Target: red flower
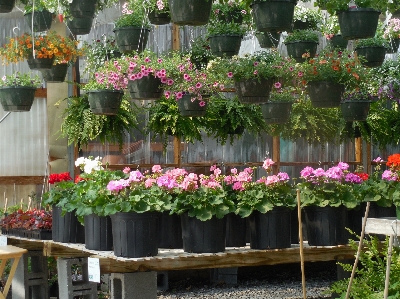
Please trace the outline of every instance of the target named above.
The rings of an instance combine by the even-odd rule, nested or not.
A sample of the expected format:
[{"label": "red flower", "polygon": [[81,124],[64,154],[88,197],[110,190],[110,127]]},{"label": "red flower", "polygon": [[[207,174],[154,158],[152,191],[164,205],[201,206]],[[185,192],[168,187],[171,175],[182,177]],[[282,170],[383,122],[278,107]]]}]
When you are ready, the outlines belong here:
[{"label": "red flower", "polygon": [[362,179],[363,181],[368,180],[369,176],[367,173],[363,173],[355,172],[357,173],[353,173]]},{"label": "red flower", "polygon": [[49,177],[49,183],[52,184],[57,183],[55,182],[70,181],[73,179],[70,176],[69,172],[65,172],[63,173],[55,174],[51,174]]},{"label": "red flower", "polygon": [[390,167],[399,168],[400,164],[400,154],[394,154],[390,156],[389,155],[386,165]]},{"label": "red flower", "polygon": [[75,181],[73,182],[77,183],[84,180],[80,175],[76,175],[75,177]]}]

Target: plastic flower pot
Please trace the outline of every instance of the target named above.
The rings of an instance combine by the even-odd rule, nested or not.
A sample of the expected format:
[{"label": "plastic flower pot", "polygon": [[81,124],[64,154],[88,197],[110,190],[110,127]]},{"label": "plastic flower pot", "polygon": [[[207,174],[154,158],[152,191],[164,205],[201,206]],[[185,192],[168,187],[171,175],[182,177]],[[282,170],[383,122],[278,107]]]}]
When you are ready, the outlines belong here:
[{"label": "plastic flower pot", "polygon": [[252,103],[250,104],[259,103],[264,103],[268,101],[270,92],[272,88],[273,82],[272,78],[265,79],[265,78],[258,79],[252,79],[235,82],[235,86],[236,92],[239,98],[242,103]]},{"label": "plastic flower pot", "polygon": [[168,0],[171,15],[172,23],[179,25],[188,25],[195,26],[204,25],[208,23],[210,16],[213,1],[209,0]]},{"label": "plastic flower pot", "polygon": [[292,41],[294,42],[289,42],[285,43],[287,50],[288,56],[292,57],[294,58],[296,62],[301,63],[305,61],[306,61],[306,57],[302,55],[309,52],[309,57],[315,57],[317,50],[318,42],[310,41]]},{"label": "plastic flower pot", "polygon": [[62,215],[62,208],[53,205],[52,210],[52,240],[57,242],[70,243],[85,243],[85,234],[84,236],[85,231],[83,226],[79,222],[77,217],[74,212],[66,212],[65,215]]},{"label": "plastic flower pot", "polygon": [[305,30],[310,28],[311,24],[309,21],[305,21],[297,20],[293,22],[293,30]]},{"label": "plastic flower pot", "polygon": [[32,55],[28,57],[27,60],[28,65],[31,70],[37,70],[50,69],[52,68],[55,57],[53,55],[53,58],[37,58],[37,56],[34,58]]},{"label": "plastic flower pot", "polygon": [[171,17],[169,12],[159,12],[155,10],[151,11],[153,12],[148,13],[148,17],[151,24],[156,25],[166,25],[170,23],[171,21]]},{"label": "plastic flower pot", "polygon": [[128,26],[130,27],[123,27],[114,29],[116,43],[121,53],[129,53],[133,51],[137,51],[138,53],[142,52],[145,48],[147,43],[150,30],[146,28],[136,27]]},{"label": "plastic flower pot", "polygon": [[207,107],[207,103],[208,102],[204,101],[205,105],[203,106],[200,105],[200,102],[197,98],[193,101],[192,102],[193,95],[189,94],[185,94],[182,98],[177,101],[178,105],[178,108],[182,116],[199,117],[205,116]]},{"label": "plastic flower pot", "polygon": [[246,226],[247,218],[243,218],[240,216],[233,213],[230,213],[225,216],[226,220],[226,247],[242,247],[246,246]]},{"label": "plastic flower pot", "polygon": [[70,31],[73,35],[84,35],[90,33],[92,26],[93,20],[94,19],[89,17],[86,17],[82,18],[76,18],[67,21],[67,26]]},{"label": "plastic flower pot", "polygon": [[341,33],[344,39],[350,40],[370,38],[374,37],[377,28],[380,12],[371,8],[350,8],[344,11],[339,11],[337,14]]},{"label": "plastic flower pot", "polygon": [[260,103],[262,113],[265,121],[268,124],[281,124],[285,123],[289,120],[292,106],[292,102],[269,102],[261,104]]},{"label": "plastic flower pot", "polygon": [[93,90],[88,92],[88,99],[91,111],[95,114],[104,115],[115,115],[117,114],[121,104],[123,95],[123,91],[117,90]]},{"label": "plastic flower pot", "polygon": [[162,84],[160,79],[150,75],[139,79],[128,82],[128,88],[130,95],[132,99],[149,100],[154,100],[160,98],[162,93],[161,86]]},{"label": "plastic flower pot", "polygon": [[252,5],[252,13],[255,23],[257,30],[261,32],[277,32],[290,31],[292,28],[292,24],[294,13],[294,8],[296,4],[296,1],[288,0],[271,0],[267,1],[254,1]]},{"label": "plastic flower pot", "polygon": [[358,56],[362,56],[366,59],[365,60],[361,60],[362,65],[366,66],[367,67],[378,67],[382,65],[384,61],[386,52],[386,48],[382,46],[369,47],[365,46],[367,47],[357,47],[355,50]]},{"label": "plastic flower pot", "polygon": [[36,11],[32,13],[28,13],[24,15],[27,23],[32,31],[32,19],[33,21],[33,31],[35,32],[39,32],[49,30],[51,26],[53,17],[53,14],[47,10],[42,10],[44,11]]},{"label": "plastic flower pot", "polygon": [[342,96],[344,92],[344,85],[330,81],[310,81],[307,85],[307,90],[313,107],[318,108],[328,108],[339,107]]},{"label": "plastic flower pot", "polygon": [[97,6],[97,0],[73,0],[69,5],[69,10],[71,14],[74,18],[93,18],[95,14],[96,4]]},{"label": "plastic flower pot", "polygon": [[162,212],[164,213],[160,213],[159,224],[159,230],[158,247],[161,248],[178,249],[183,248],[182,234],[182,230],[180,216],[175,214],[171,215],[167,212]]},{"label": "plastic flower pot", "polygon": [[338,35],[334,35],[329,41],[329,45],[333,48],[346,49],[348,45],[348,40],[344,39],[342,35],[340,34],[336,34]]},{"label": "plastic flower pot", "polygon": [[66,63],[62,63],[64,64],[59,64],[53,65],[51,69],[48,70],[46,69],[41,70],[42,76],[45,81],[49,83],[51,82],[53,83],[64,82],[65,80],[66,75],[68,71],[68,64]]},{"label": "plastic flower pot", "polygon": [[231,57],[238,54],[240,49],[242,39],[241,35],[228,34],[226,35],[217,35],[211,36],[210,35],[209,40],[211,51],[213,54],[219,57]]},{"label": "plastic flower pot", "polygon": [[368,100],[356,100],[354,101],[346,101],[342,102],[340,106],[341,106],[342,115],[345,121],[364,121],[367,119],[369,111],[370,105],[370,101]]},{"label": "plastic flower pot", "polygon": [[256,33],[255,35],[256,37],[259,42],[261,48],[276,48],[278,47],[281,35],[281,33],[279,32],[268,32],[266,33]]},{"label": "plastic flower pot", "polygon": [[398,38],[394,38],[390,39],[389,43],[389,47],[386,51],[387,54],[392,54],[397,53],[399,47],[400,41],[400,39]]},{"label": "plastic flower pot", "polygon": [[84,216],[85,240],[85,247],[91,250],[108,251],[112,250],[113,244],[112,228],[111,219],[109,216],[98,216],[94,214]]},{"label": "plastic flower pot", "polygon": [[17,112],[25,112],[30,111],[33,103],[36,89],[35,87],[13,86],[0,87],[0,102],[2,106],[4,111]]},{"label": "plastic flower pot", "polygon": [[8,13],[12,11],[15,5],[15,0],[0,0],[0,13]]}]

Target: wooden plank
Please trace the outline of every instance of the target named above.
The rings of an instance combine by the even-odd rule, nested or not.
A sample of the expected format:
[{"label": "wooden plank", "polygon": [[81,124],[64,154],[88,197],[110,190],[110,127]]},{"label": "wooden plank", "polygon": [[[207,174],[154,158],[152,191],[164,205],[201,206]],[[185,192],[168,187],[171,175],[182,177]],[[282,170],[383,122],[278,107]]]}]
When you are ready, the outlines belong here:
[{"label": "wooden plank", "polygon": [[15,247],[23,248],[29,250],[43,250],[44,245],[44,241],[40,240],[25,239],[16,237],[7,236],[7,243],[10,245],[17,246]]},{"label": "wooden plank", "polygon": [[44,176],[0,176],[0,185],[14,185],[12,184],[21,185],[42,185],[44,180]]},{"label": "wooden plank", "polygon": [[396,217],[390,217],[386,218],[367,218],[366,226],[365,229],[365,233],[370,234],[374,234],[395,235],[400,236],[400,221],[398,221]]},{"label": "wooden plank", "polygon": [[47,88],[38,88],[37,90],[36,88],[35,94],[34,96],[38,98],[47,98]]},{"label": "wooden plank", "polygon": [[43,252],[45,256],[69,257],[87,257],[93,254],[90,254],[92,253],[82,250],[85,248],[79,249],[75,248],[71,246],[68,246],[69,243],[61,243],[50,241],[45,241],[44,244]]},{"label": "wooden plank", "polygon": [[360,136],[359,138],[355,138],[355,158],[356,162],[362,163],[362,141]]}]

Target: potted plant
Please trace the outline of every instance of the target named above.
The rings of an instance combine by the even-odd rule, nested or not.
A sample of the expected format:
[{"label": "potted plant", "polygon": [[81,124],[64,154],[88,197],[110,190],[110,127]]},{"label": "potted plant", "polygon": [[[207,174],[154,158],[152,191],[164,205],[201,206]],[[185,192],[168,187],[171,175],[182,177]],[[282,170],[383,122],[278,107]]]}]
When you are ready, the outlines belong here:
[{"label": "potted plant", "polygon": [[[286,172],[281,172],[276,175],[272,175],[264,176],[254,182],[252,181],[253,169],[245,169],[243,172],[238,174],[235,188],[237,191],[237,203],[235,213],[243,217],[248,217],[250,226],[250,248],[255,249],[266,249],[287,248],[291,248],[290,221],[290,210],[296,207],[296,199],[294,189],[289,182],[289,176]],[[263,168],[267,171],[268,174],[272,172],[272,165],[275,163],[270,159],[266,159],[263,164]],[[239,179],[251,177],[249,179]],[[235,179],[226,181],[235,181]]]},{"label": "potted plant", "polygon": [[316,9],[308,8],[302,6],[296,5],[295,7],[293,21],[293,30],[305,30],[307,29],[316,31],[319,30],[322,24],[322,16],[321,11]]},{"label": "potted plant", "polygon": [[[30,28],[33,32],[37,32],[46,31],[50,29],[52,21],[54,16],[51,12],[46,9],[46,4],[42,1],[38,1],[34,3],[34,7],[31,2],[24,6],[24,16]],[[33,29],[32,27],[33,24]]]},{"label": "potted plant", "polygon": [[167,0],[154,0],[143,3],[148,6],[148,17],[151,24],[158,25],[163,25],[168,24],[171,22],[171,18],[169,8],[169,4]]},{"label": "potted plant", "polygon": [[360,184],[364,181],[360,176],[348,170],[349,166],[347,163],[339,162],[339,163],[325,170],[321,168],[314,169],[314,168],[307,166],[300,172],[302,181],[296,185],[300,190],[301,205],[304,210],[307,226],[307,235],[308,241],[311,246],[332,246],[340,244],[347,244],[348,240],[348,235],[345,228],[348,224],[346,208],[354,208],[359,204],[358,198],[353,190],[354,185]]},{"label": "potted plant", "polygon": [[88,94],[88,99],[91,109],[94,114],[111,115],[116,115],[121,104],[123,95],[128,83],[128,80],[125,75],[121,72],[121,66],[117,63],[111,62],[107,62],[104,67],[100,68],[95,74],[95,78],[91,78],[87,84],[83,88]]},{"label": "potted plant", "polygon": [[208,135],[214,137],[219,142],[224,145],[229,137],[231,145],[233,142],[234,138],[238,138],[242,136],[245,130],[255,135],[259,134],[265,130],[264,123],[260,108],[258,105],[245,104],[241,103],[237,96],[231,99],[220,96],[211,96],[209,103],[209,107],[206,114],[204,128]]},{"label": "potted plant", "polygon": [[32,77],[31,74],[26,73],[22,74],[18,72],[12,75],[7,75],[3,76],[0,82],[0,100],[3,110],[6,111],[18,112],[21,111],[30,111],[33,103],[36,89],[41,86],[41,81],[38,76]]},{"label": "potted plant", "polygon": [[375,97],[364,88],[357,89],[359,90],[346,91],[343,96],[341,104],[341,109],[343,117],[346,121],[364,121],[367,119],[371,102],[375,100]]},{"label": "potted plant", "polygon": [[249,10],[244,1],[236,0],[219,0],[219,2],[213,4],[212,9],[212,13],[217,16],[219,20],[229,23],[233,22],[241,24],[244,22],[250,22]]},{"label": "potted plant", "polygon": [[277,48],[279,44],[281,36],[281,32],[261,32],[257,31],[256,30],[255,35],[259,43],[261,48]]},{"label": "potted plant", "polygon": [[314,57],[317,51],[317,47],[319,43],[319,37],[316,31],[310,30],[294,30],[293,32],[289,33],[287,37],[285,38],[284,43],[287,48],[288,56],[293,57],[296,61],[300,63],[305,61],[307,57]]},{"label": "potted plant", "polygon": [[338,17],[335,15],[331,15],[330,17],[325,19],[322,25],[321,31],[328,41],[330,46],[334,48],[338,47],[340,49],[346,49],[348,44],[348,40],[344,39],[342,35],[340,33],[340,28],[338,20]]},{"label": "potted plant", "polygon": [[115,22],[115,28],[113,31],[115,34],[115,39],[119,49],[123,53],[129,53],[133,51],[141,52],[145,49],[147,42],[150,30],[150,25],[145,15],[144,8],[142,4],[137,1],[133,1],[131,2],[127,2],[123,5],[122,14]]},{"label": "potted plant", "polygon": [[0,3],[0,13],[8,13],[12,11],[15,5],[16,1],[17,0],[1,0]]},{"label": "potted plant", "polygon": [[264,119],[267,124],[280,124],[285,123],[289,120],[292,106],[296,98],[296,94],[294,88],[290,87],[283,88],[281,82],[276,82],[270,95],[268,102],[260,105],[261,109]]},{"label": "potted plant", "polygon": [[361,39],[356,43],[355,51],[359,57],[365,57],[361,61],[364,66],[369,67],[376,67],[382,65],[385,58],[386,51],[389,47],[388,41],[382,36],[376,36],[372,38]]},{"label": "potted plant", "polygon": [[168,0],[172,21],[174,24],[181,25],[189,25],[194,26],[205,25],[209,21],[212,5],[212,0]]},{"label": "potted plant", "polygon": [[390,54],[397,53],[400,41],[400,19],[395,18],[391,18],[385,27],[384,31],[383,36],[389,43],[389,48],[388,48],[386,53]]},{"label": "potted plant", "polygon": [[72,144],[76,146],[80,149],[88,145],[89,141],[98,139],[103,144],[106,142],[113,144],[118,144],[121,149],[123,145],[126,134],[133,129],[138,129],[138,116],[140,109],[130,102],[127,95],[122,98],[122,102],[117,111],[116,115],[112,116],[97,115],[92,112],[88,99],[88,94],[77,97],[71,97],[64,99],[68,101],[68,106],[63,113],[63,119],[60,130],[60,136],[68,138],[68,144]]},{"label": "potted plant", "polygon": [[208,62],[215,58],[211,50],[209,40],[202,36],[200,36],[190,41],[190,48],[182,53],[185,53],[183,54],[189,56],[191,61],[197,69],[201,69],[207,66]]}]

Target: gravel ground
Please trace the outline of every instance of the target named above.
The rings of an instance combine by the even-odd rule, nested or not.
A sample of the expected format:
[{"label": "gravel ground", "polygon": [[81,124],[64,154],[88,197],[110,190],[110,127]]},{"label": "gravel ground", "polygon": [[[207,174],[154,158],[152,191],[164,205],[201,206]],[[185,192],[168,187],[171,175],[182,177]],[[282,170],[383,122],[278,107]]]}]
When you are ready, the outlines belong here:
[{"label": "gravel ground", "polygon": [[[208,279],[197,277],[188,277],[174,281],[169,282],[169,290],[163,292],[159,292],[158,299],[196,298],[231,299],[235,298],[242,299],[265,299],[270,298],[279,299],[283,298],[302,299],[303,297],[301,281],[301,270],[299,264],[288,264],[284,265],[239,268],[238,275],[238,284],[234,286],[223,284],[211,285]],[[307,296],[308,299],[331,298],[326,292],[331,284],[336,280],[336,266],[334,262],[321,262],[319,263],[306,263],[305,267]]]}]

